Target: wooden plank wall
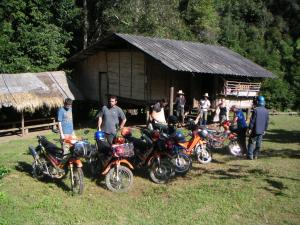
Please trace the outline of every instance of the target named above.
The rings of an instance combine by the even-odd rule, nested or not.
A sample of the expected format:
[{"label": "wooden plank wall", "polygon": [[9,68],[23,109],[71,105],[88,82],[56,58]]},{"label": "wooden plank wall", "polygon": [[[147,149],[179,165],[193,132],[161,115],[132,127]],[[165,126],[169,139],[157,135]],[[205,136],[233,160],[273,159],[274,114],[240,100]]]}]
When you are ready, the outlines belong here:
[{"label": "wooden plank wall", "polygon": [[106,57],[105,52],[100,52],[96,54],[89,57],[82,62],[78,64],[76,68],[77,86],[78,86],[80,90],[87,99],[92,100],[98,101],[99,99],[99,95],[100,91],[99,86],[99,72],[102,71],[107,71],[106,61]]},{"label": "wooden plank wall", "polygon": [[144,54],[140,52],[132,52],[132,95],[131,97],[138,100],[146,100],[145,97],[145,85],[146,81],[145,77],[144,60]]},{"label": "wooden plank wall", "polygon": [[108,72],[107,70],[108,76],[108,90],[109,94],[114,95],[120,96],[120,82],[119,69],[120,71],[119,56],[120,56],[119,52],[108,52],[107,54],[107,58]]},{"label": "wooden plank wall", "polygon": [[132,97],[131,96],[131,81],[132,77],[131,66],[131,53],[129,52],[121,52],[119,53],[120,55],[120,96],[128,98]]}]

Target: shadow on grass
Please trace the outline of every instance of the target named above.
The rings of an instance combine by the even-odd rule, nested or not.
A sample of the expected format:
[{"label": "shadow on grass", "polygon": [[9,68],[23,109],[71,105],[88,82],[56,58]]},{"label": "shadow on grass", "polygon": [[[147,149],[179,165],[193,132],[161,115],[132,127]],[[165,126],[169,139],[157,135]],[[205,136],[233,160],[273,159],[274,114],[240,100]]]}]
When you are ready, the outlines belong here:
[{"label": "shadow on grass", "polygon": [[271,131],[270,129],[264,137],[264,140],[277,143],[299,143],[300,145],[300,131],[289,131],[282,129],[272,129]]},{"label": "shadow on grass", "polygon": [[[72,189],[69,186],[64,183],[62,179],[53,179],[47,176],[43,177],[45,178],[40,179],[41,182],[48,183],[55,183],[57,186],[65,191],[69,191]],[[16,170],[20,172],[24,173],[29,176],[33,178],[34,179],[32,175],[32,168],[31,164],[30,164],[26,162],[18,162],[18,165],[15,166]]]},{"label": "shadow on grass", "polygon": [[270,179],[265,179],[265,181],[270,185],[267,187],[262,188],[268,191],[276,196],[287,196],[287,194],[283,193],[283,190],[289,189],[283,184],[283,182]]},{"label": "shadow on grass", "polygon": [[300,150],[288,149],[283,149],[279,150],[272,150],[262,151],[259,156],[260,158],[273,157],[291,158],[300,159]]}]

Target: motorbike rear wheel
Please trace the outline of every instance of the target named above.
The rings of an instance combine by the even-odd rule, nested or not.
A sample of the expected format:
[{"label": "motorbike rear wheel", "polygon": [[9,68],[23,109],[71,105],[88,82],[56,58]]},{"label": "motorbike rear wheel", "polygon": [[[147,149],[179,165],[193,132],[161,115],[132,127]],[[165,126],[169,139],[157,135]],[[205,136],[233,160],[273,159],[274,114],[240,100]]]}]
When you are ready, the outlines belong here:
[{"label": "motorbike rear wheel", "polygon": [[[82,194],[83,192],[84,187],[83,178],[83,172],[81,168],[79,167],[74,167],[73,170],[73,184],[71,181],[71,189],[74,194]],[[71,179],[72,181],[72,178]]]},{"label": "motorbike rear wheel", "polygon": [[242,156],[242,152],[240,146],[237,141],[231,141],[228,145],[227,147],[229,151],[230,154],[236,156]]},{"label": "motorbike rear wheel", "polygon": [[174,169],[173,165],[170,161],[170,160],[166,158],[162,158],[161,160],[160,158],[160,165],[157,160],[154,160],[150,167],[149,172],[150,177],[151,179],[154,183],[163,184],[168,182],[172,175],[173,177],[174,173]]},{"label": "motorbike rear wheel", "polygon": [[129,190],[132,185],[133,181],[133,175],[130,169],[124,166],[120,166],[122,165],[118,166],[115,166],[110,169],[105,178],[105,182],[108,189],[113,192],[125,192]]}]

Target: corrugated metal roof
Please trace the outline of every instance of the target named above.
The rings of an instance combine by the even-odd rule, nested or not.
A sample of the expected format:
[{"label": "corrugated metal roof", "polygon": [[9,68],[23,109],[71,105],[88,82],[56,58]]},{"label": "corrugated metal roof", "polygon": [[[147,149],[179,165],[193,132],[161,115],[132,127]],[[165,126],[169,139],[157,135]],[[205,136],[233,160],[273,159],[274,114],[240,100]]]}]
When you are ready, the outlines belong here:
[{"label": "corrugated metal roof", "polygon": [[31,73],[9,74],[0,74],[0,107],[7,107],[11,106],[20,111],[25,109],[32,111],[45,105],[50,108],[62,106],[63,100],[68,97],[72,99],[84,99],[79,91],[74,85],[66,76],[65,72],[61,71],[54,71],[52,72]]},{"label": "corrugated metal roof", "polygon": [[94,44],[87,49],[71,57],[69,61],[72,62],[85,58],[90,54],[94,52],[102,46],[104,50],[105,48],[104,42],[110,40],[118,41],[120,39],[124,40],[160,62],[171,69],[176,71],[180,71],[196,73],[212,74],[235,75],[254,77],[273,77],[274,75],[270,72],[257,64],[234,52],[224,47],[204,44],[197,42],[179,41],[175,40],[147,37],[116,33],[111,36]]}]

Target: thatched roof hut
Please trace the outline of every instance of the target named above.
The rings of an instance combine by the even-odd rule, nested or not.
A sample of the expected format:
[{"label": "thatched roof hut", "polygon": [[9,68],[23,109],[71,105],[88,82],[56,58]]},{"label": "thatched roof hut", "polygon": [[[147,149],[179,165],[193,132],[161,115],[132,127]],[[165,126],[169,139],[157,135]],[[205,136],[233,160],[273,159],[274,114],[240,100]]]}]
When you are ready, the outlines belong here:
[{"label": "thatched roof hut", "polygon": [[37,109],[45,106],[49,108],[54,108],[62,106],[64,99],[68,97],[72,99],[83,99],[82,95],[76,87],[72,83],[67,77],[64,71],[55,71],[53,72],[30,73],[10,74],[0,74],[0,108],[5,107],[11,107],[15,108],[18,112],[25,111],[34,111]]}]

